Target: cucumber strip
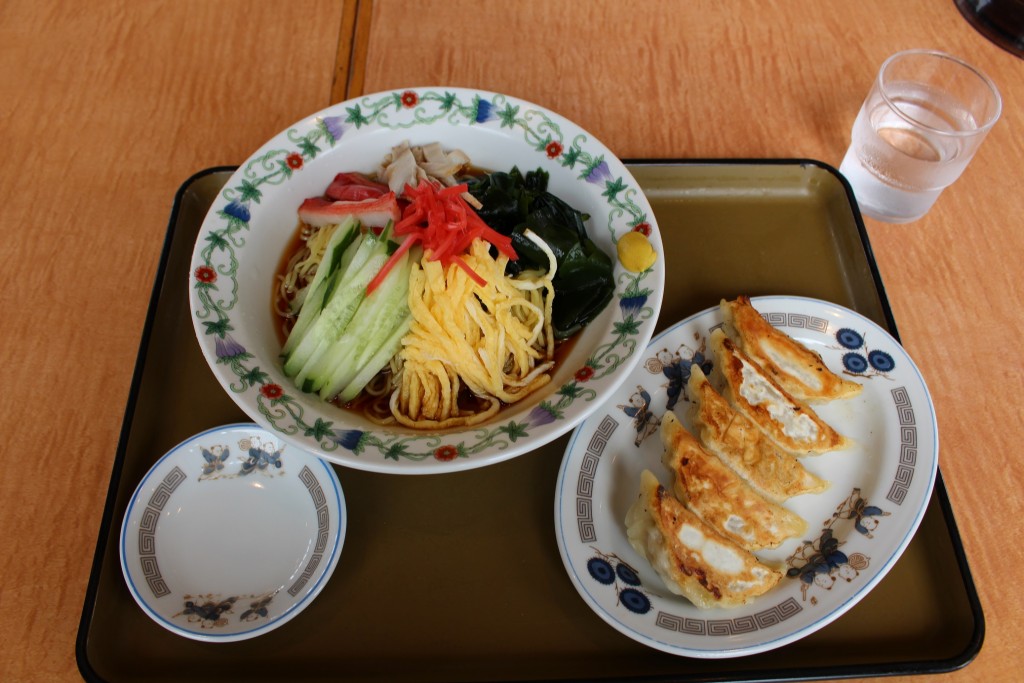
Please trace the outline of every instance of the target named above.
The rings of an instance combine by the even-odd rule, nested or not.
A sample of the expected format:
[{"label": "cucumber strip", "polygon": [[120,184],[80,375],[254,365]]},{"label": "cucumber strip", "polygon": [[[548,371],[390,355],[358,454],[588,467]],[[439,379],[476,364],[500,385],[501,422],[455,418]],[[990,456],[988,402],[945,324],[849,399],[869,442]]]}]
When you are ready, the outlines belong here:
[{"label": "cucumber strip", "polygon": [[[365,287],[387,260],[386,242],[369,232],[361,242],[348,267],[340,270],[331,277],[326,301],[319,315],[291,353],[287,355],[284,365],[285,374],[295,377],[313,361],[317,360],[327,347],[341,336],[365,295]],[[296,381],[301,389],[302,379]]]},{"label": "cucumber strip", "polygon": [[305,384],[302,388],[321,392],[321,397],[328,400],[349,382],[365,361],[374,351],[374,345],[387,338],[393,328],[408,311],[408,269],[403,258],[400,266],[389,273],[384,284],[365,298],[342,336],[321,358],[308,375],[313,381]]},{"label": "cucumber strip", "polygon": [[303,384],[303,390],[319,391],[322,399],[329,400],[352,381],[378,349],[379,345],[389,338],[395,328],[409,315],[408,298],[408,285],[411,266],[408,254],[403,254],[379,287],[364,299],[344,334],[308,373],[309,380]]},{"label": "cucumber strip", "polygon": [[288,355],[301,340],[309,326],[319,314],[327,298],[329,279],[341,268],[343,256],[359,234],[357,221],[352,217],[347,217],[335,230],[328,242],[323,259],[317,269],[313,279],[305,290],[305,296],[296,321],[282,350],[282,354]]},{"label": "cucumber strip", "polygon": [[344,253],[359,235],[359,223],[354,217],[348,216],[337,226],[326,247],[322,262],[318,268],[310,285],[312,290],[329,276],[334,274],[341,266]]},{"label": "cucumber strip", "polygon": [[383,367],[389,362],[391,358],[401,350],[402,341],[411,327],[412,319],[412,313],[408,313],[395,328],[390,337],[383,342],[375,353],[364,363],[362,368],[350,382],[338,395],[339,401],[343,404],[353,400]]},{"label": "cucumber strip", "polygon": [[342,337],[365,297],[365,288],[370,279],[383,267],[387,257],[383,254],[373,255],[362,268],[340,285],[320,316],[296,351],[286,362],[285,372],[294,371],[296,385],[308,392],[306,383],[312,373],[316,371],[321,359]]}]

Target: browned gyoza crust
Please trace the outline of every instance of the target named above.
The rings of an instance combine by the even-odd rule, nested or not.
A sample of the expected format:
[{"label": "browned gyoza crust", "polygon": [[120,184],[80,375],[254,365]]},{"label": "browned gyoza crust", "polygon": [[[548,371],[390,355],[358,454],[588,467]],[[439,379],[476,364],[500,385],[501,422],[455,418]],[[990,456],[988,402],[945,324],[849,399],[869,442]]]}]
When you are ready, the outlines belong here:
[{"label": "browned gyoza crust", "polygon": [[698,365],[693,365],[687,387],[687,395],[693,407],[692,414],[693,425],[705,449],[717,456],[760,493],[778,503],[796,495],[822,492],[829,483],[808,471],[793,455],[778,448],[744,415],[736,411],[713,387]]},{"label": "browned gyoza crust", "polygon": [[670,412],[663,417],[661,434],[665,449],[664,463],[675,476],[674,490],[680,501],[718,532],[742,547],[751,551],[777,547],[788,538],[804,534],[808,525],[799,515],[765,498],[716,456],[706,452],[697,441]]},{"label": "browned gyoza crust", "polygon": [[731,607],[741,605],[773,588],[781,579],[781,572],[760,562],[757,558],[719,534],[703,522],[670,494],[650,471],[646,470],[641,475],[640,495],[630,510],[626,520],[629,539],[635,550],[648,560],[670,590],[686,598],[700,608]]},{"label": "browned gyoza crust", "polygon": [[863,390],[861,385],[837,375],[830,370],[819,355],[766,321],[753,306],[749,297],[741,296],[732,301],[721,300],[720,309],[731,338],[740,350],[757,363],[766,373],[795,398],[808,402],[825,401],[855,396]]},{"label": "browned gyoza crust", "polygon": [[[847,439],[819,417],[809,405],[793,397],[753,361],[737,348],[720,328],[711,333],[710,345],[716,359],[716,368],[724,381],[723,395],[777,445],[786,450],[796,454],[822,453],[847,447],[851,444]],[[752,401],[744,395],[745,371],[748,378],[756,379],[758,385],[771,394],[770,400]],[[802,425],[813,424],[813,430],[806,433],[795,433],[787,430],[787,421]],[[776,407],[781,418],[773,417],[768,407]]]}]

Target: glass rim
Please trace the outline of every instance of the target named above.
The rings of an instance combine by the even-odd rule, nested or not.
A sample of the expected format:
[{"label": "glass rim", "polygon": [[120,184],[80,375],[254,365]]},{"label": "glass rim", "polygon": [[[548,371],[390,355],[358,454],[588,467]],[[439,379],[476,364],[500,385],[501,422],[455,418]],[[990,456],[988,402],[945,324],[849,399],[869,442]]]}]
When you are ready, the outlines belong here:
[{"label": "glass rim", "polygon": [[[968,138],[987,133],[1000,118],[1002,109],[1002,97],[994,82],[982,71],[960,58],[940,50],[926,49],[911,49],[894,53],[885,60],[880,68],[876,77],[876,84],[880,95],[887,105],[901,118],[911,125],[924,129],[934,134],[954,138]],[[989,89],[994,101],[994,111],[982,125],[970,130],[946,130],[933,127],[908,114],[895,102],[890,98],[885,86],[885,74],[894,61],[909,56],[930,56],[949,61],[961,67],[975,76]]]}]

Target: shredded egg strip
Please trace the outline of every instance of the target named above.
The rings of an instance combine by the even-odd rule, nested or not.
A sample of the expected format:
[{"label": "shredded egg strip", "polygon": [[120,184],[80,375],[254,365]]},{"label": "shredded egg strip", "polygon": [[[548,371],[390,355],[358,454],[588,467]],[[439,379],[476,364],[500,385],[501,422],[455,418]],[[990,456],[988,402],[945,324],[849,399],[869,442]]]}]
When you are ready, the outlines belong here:
[{"label": "shredded egg strip", "polygon": [[[550,381],[549,371],[553,365],[554,339],[550,321],[556,260],[544,241],[528,232],[527,236],[548,254],[550,266],[548,273],[521,273],[517,279],[504,275],[508,259],[503,254],[494,259],[485,240],[475,240],[463,260],[487,282],[480,287],[456,264],[446,268],[426,255],[410,272],[409,304],[413,322],[400,350],[397,387],[390,399],[391,412],[399,423],[415,428],[442,428],[477,424],[491,417],[503,403],[515,403]],[[459,408],[458,401],[463,385],[480,399],[484,407],[474,413]]]}]

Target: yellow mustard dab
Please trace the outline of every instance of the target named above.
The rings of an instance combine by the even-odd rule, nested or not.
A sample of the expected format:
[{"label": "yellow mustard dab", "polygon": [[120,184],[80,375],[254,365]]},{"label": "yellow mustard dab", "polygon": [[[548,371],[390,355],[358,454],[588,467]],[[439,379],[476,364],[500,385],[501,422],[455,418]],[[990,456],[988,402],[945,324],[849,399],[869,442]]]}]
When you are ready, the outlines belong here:
[{"label": "yellow mustard dab", "polygon": [[634,272],[643,272],[653,265],[656,259],[656,254],[647,237],[642,232],[634,231],[623,235],[617,242],[617,252],[620,263],[628,270]]}]

